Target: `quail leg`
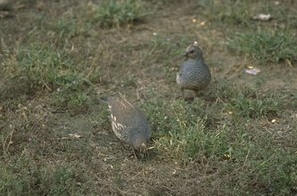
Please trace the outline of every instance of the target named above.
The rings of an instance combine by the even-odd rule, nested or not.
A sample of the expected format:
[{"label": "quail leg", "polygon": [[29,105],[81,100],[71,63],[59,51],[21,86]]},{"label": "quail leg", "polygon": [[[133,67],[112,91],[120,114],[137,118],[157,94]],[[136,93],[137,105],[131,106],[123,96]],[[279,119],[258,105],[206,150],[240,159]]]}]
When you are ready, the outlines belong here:
[{"label": "quail leg", "polygon": [[193,96],[193,93],[187,92],[185,94],[185,90],[183,89],[182,88],[182,92],[183,96],[182,94],[184,101],[188,102],[192,102],[194,100],[195,96]]},{"label": "quail leg", "polygon": [[133,153],[128,156],[133,159],[134,157],[134,159],[138,159],[142,160],[145,156],[144,152],[142,152],[132,147],[132,149]]},{"label": "quail leg", "polygon": [[181,92],[180,93],[182,98],[185,98],[185,95],[184,88],[181,88]]},{"label": "quail leg", "polygon": [[194,93],[195,93],[195,97],[198,97],[203,96],[203,89],[202,91],[200,90],[195,90]]},{"label": "quail leg", "polygon": [[184,97],[184,101],[188,102],[189,103],[190,103],[195,100],[193,99],[196,97],[192,96],[187,96],[189,97]]},{"label": "quail leg", "polygon": [[198,97],[199,95],[199,91],[197,90],[194,91],[195,97]]}]

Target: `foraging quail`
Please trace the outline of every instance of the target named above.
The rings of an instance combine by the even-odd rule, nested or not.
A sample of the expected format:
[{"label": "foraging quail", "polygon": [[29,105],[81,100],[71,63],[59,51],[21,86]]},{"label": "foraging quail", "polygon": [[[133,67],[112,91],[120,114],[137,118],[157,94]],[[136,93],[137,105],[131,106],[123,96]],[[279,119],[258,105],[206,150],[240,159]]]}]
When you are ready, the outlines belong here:
[{"label": "foraging quail", "polygon": [[143,112],[138,108],[127,101],[123,96],[119,98],[105,98],[104,100],[108,105],[111,115],[111,119],[112,129],[116,136],[122,141],[131,145],[134,149],[142,152],[146,150],[147,143],[150,139],[151,135],[151,128],[147,119]]},{"label": "foraging quail", "polygon": [[211,78],[211,74],[209,69],[207,65],[205,64],[203,56],[202,51],[198,46],[198,43],[195,41],[194,43],[187,47],[185,55],[186,59],[182,64],[178,73],[177,72],[176,81],[179,86],[180,86],[182,93],[183,97],[184,95],[184,89],[193,90],[196,95],[198,91],[203,89],[207,87],[210,82]]}]

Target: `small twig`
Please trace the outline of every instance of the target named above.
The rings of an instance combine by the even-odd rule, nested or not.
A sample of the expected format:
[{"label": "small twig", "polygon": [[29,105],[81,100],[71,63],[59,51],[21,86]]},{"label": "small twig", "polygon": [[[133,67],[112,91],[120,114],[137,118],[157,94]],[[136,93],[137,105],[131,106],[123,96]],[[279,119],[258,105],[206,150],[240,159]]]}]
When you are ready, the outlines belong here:
[{"label": "small twig", "polygon": [[12,139],[15,129],[12,129],[12,130],[5,138],[2,142],[3,143],[2,147],[3,149],[3,153],[7,154],[5,153],[7,153],[10,146],[13,142],[12,143]]}]

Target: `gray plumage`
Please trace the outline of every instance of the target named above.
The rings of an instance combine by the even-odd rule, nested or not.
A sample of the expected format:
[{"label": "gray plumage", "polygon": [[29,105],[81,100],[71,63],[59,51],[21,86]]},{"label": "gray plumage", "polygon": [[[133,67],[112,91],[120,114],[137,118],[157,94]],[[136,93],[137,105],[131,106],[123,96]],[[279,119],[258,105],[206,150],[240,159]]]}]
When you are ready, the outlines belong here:
[{"label": "gray plumage", "polygon": [[208,86],[210,82],[211,78],[211,74],[208,66],[205,64],[202,52],[202,50],[198,47],[197,42],[193,42],[195,43],[187,47],[185,55],[186,59],[182,64],[178,73],[177,74],[176,81],[177,83],[180,87],[183,94],[185,89],[192,90],[196,93],[200,90],[202,90]]},{"label": "gray plumage", "polygon": [[151,128],[149,123],[146,117],[142,111],[138,108],[125,99],[126,98],[120,97],[122,98],[107,98],[105,101],[108,105],[110,111],[111,117],[112,130],[119,139],[124,142],[129,144],[136,150],[144,151],[147,147],[147,143],[150,139],[151,135]]}]

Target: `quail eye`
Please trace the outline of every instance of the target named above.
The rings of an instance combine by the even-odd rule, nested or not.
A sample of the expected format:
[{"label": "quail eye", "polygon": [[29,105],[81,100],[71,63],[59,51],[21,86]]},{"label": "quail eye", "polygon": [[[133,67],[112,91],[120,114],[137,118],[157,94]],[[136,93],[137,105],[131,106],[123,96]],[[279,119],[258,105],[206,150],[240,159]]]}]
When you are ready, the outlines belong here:
[{"label": "quail eye", "polygon": [[190,50],[192,51],[189,51],[189,53],[194,53],[194,50]]}]

